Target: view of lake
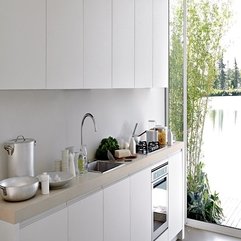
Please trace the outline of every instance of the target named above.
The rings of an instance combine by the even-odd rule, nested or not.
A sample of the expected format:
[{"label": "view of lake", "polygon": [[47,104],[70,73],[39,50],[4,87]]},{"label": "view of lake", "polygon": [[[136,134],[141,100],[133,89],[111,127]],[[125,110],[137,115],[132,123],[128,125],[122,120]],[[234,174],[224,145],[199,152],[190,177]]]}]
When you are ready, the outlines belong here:
[{"label": "view of lake", "polygon": [[221,199],[224,197],[231,197],[241,199],[241,190],[240,186],[241,180],[241,104],[241,96],[226,96],[224,97],[211,97],[209,103],[209,111],[205,123],[203,143],[203,158],[205,165],[205,170],[208,175],[210,186],[212,191],[216,190],[220,195]]}]

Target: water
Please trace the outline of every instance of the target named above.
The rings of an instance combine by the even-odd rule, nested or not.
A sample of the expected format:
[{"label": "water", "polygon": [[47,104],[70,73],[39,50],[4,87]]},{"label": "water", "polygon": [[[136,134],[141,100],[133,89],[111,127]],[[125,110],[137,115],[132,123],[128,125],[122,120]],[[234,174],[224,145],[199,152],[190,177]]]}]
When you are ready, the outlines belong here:
[{"label": "water", "polygon": [[203,144],[203,158],[205,165],[205,170],[208,175],[210,186],[212,191],[216,191],[220,194],[220,198],[227,197],[239,198],[241,201],[241,123],[241,96],[234,96],[230,97],[224,96],[226,97],[211,97],[209,103],[209,111],[205,122]]}]

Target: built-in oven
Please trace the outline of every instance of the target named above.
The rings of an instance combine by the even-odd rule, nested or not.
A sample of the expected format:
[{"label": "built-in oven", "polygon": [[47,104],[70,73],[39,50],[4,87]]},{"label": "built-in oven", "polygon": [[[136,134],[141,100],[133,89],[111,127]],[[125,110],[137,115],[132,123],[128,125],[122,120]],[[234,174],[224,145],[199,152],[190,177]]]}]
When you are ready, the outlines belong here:
[{"label": "built-in oven", "polygon": [[152,240],[156,240],[168,227],[168,163],[166,163],[162,165],[157,167],[152,170]]}]

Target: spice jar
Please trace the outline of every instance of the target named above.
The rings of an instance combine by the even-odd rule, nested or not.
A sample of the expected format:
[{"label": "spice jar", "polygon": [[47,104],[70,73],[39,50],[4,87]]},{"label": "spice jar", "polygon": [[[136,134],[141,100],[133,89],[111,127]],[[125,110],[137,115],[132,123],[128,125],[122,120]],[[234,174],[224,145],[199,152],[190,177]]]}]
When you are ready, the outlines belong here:
[{"label": "spice jar", "polygon": [[162,127],[158,126],[156,127],[158,131],[158,139],[160,146],[163,146],[167,144],[167,129],[166,127]]}]

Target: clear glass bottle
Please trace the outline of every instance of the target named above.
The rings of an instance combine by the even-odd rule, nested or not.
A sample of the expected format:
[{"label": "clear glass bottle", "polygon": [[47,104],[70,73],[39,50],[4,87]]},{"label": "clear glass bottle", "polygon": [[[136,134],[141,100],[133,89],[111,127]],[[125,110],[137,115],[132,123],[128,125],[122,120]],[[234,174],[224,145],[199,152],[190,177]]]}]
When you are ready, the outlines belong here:
[{"label": "clear glass bottle", "polygon": [[81,146],[78,159],[78,168],[79,174],[83,174],[87,172],[88,170],[88,164],[87,153],[87,149],[85,145]]}]

